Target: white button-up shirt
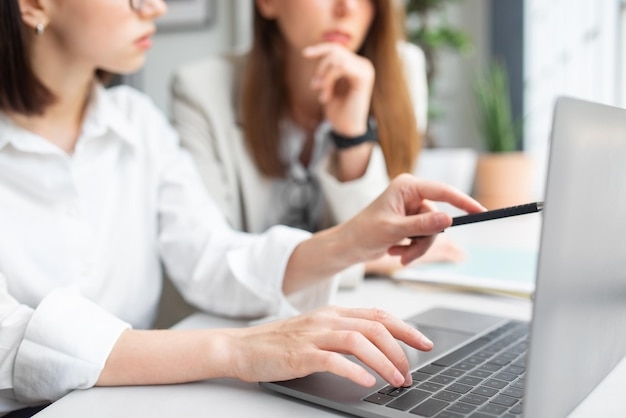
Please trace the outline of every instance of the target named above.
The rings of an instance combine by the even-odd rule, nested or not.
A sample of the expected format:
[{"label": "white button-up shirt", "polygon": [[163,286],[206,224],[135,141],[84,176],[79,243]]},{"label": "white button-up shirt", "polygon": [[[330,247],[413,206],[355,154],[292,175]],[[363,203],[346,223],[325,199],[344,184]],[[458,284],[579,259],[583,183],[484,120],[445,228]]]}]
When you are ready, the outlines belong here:
[{"label": "white button-up shirt", "polygon": [[146,97],[126,86],[107,90],[99,86],[95,89],[74,153],[70,156],[49,141],[12,123],[7,116],[0,112],[0,320],[0,413],[45,400],[56,400],[72,389],[93,387],[117,338],[128,327],[148,328],[153,322],[161,290],[161,263],[186,299],[200,308],[225,315],[256,317],[286,315],[327,303],[335,282],[330,278],[287,299],[281,292],[284,270],[294,248],[310,234],[279,225],[258,236],[233,231],[208,195],[187,153],[179,147],[177,137],[164,117]]}]

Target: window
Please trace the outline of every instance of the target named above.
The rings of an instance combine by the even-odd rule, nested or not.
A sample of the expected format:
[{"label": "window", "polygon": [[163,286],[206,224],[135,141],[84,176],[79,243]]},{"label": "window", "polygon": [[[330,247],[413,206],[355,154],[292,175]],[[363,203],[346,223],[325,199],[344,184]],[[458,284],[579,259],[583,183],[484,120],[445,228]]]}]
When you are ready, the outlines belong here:
[{"label": "window", "polygon": [[619,42],[626,19],[626,0],[526,0],[525,11],[526,24],[524,84],[525,106],[525,148],[530,151],[544,151],[547,145],[552,118],[552,109],[557,96],[566,95],[613,105],[626,104],[626,87],[621,79],[619,68],[626,68],[626,42]]}]

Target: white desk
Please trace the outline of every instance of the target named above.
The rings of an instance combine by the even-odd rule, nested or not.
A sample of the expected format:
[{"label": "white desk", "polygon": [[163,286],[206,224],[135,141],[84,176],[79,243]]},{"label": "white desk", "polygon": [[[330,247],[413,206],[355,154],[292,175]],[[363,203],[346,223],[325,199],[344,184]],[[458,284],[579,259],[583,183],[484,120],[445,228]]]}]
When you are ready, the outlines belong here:
[{"label": "white desk", "polygon": [[[295,416],[320,417],[346,416],[335,412],[266,391],[256,384],[224,379],[188,384],[141,387],[97,388],[73,392],[37,414],[37,418],[98,417],[188,417],[226,416],[235,417],[252,416],[290,418]],[[526,320],[531,316],[531,304],[529,300],[496,295],[469,293],[450,288],[392,282],[386,279],[369,279],[356,289],[339,291],[335,303],[346,306],[379,307],[401,317],[407,317],[419,311],[439,306],[503,315]],[[626,383],[626,360],[624,360],[574,412],[569,418],[604,417],[624,417],[624,412],[620,403]],[[536,245],[538,234],[538,223],[530,218],[492,222],[483,226],[475,238],[484,243],[491,240],[504,242],[508,245]],[[199,314],[194,314],[180,323],[174,328],[188,328],[228,326],[240,326],[241,322]],[[450,231],[450,234],[461,241],[473,234],[475,226],[468,227],[464,230]],[[585,343],[585,338],[581,335],[581,342]]]}]

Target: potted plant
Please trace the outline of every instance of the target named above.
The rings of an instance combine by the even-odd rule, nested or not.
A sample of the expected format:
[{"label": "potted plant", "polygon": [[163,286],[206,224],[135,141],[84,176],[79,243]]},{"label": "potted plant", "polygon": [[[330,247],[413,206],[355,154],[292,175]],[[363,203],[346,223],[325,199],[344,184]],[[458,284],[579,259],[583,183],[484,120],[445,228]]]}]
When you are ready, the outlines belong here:
[{"label": "potted plant", "polygon": [[476,101],[478,126],[480,134],[484,141],[484,151],[478,158],[476,169],[474,188],[474,197],[489,209],[492,209],[526,203],[531,199],[532,191],[532,179],[533,163],[529,155],[521,150],[520,143],[521,132],[520,125],[514,121],[511,110],[508,77],[506,69],[500,62],[494,62],[488,68],[485,74],[477,78],[474,83],[474,93]]}]

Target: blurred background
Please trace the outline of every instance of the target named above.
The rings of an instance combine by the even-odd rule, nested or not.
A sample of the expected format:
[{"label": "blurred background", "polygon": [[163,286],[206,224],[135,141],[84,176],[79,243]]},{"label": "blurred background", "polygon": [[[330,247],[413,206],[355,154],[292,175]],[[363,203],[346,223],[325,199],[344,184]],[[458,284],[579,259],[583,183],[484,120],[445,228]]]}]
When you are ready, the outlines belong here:
[{"label": "blurred background", "polygon": [[[626,105],[626,0],[394,0],[406,15],[407,37],[422,47],[428,58],[430,84],[428,147],[421,153],[415,173],[420,176],[450,183],[467,192],[472,192],[485,206],[494,208],[542,199],[548,153],[552,110],[557,96],[567,95],[622,107]],[[223,52],[247,50],[251,37],[252,0],[168,0],[169,13],[159,22],[159,30],[144,70],[122,80],[148,93],[165,113],[169,114],[169,84],[173,71],[183,63]],[[182,318],[186,311],[167,301],[164,318]],[[498,158],[501,171],[489,169],[487,162]]]},{"label": "blurred background", "polygon": [[[626,0],[394,0],[406,11],[408,38],[427,51],[430,67],[430,117],[428,137],[429,148],[418,168],[419,174],[449,181],[464,189],[473,189],[475,158],[492,150],[490,135],[497,141],[509,131],[515,138],[515,149],[533,157],[532,198],[540,198],[548,146],[553,104],[558,95],[567,95],[619,106],[626,105],[626,84],[623,76],[626,63]],[[160,108],[169,114],[169,80],[174,69],[183,63],[221,52],[246,49],[250,42],[252,0],[167,0],[170,11],[159,23],[159,31],[144,70],[123,80],[150,94]],[[494,112],[484,100],[490,99],[495,107],[507,106],[510,118],[502,120],[502,112]],[[499,133],[489,127],[498,126]]]}]

